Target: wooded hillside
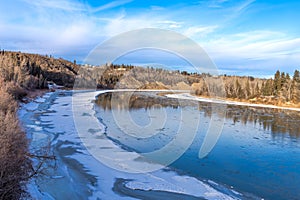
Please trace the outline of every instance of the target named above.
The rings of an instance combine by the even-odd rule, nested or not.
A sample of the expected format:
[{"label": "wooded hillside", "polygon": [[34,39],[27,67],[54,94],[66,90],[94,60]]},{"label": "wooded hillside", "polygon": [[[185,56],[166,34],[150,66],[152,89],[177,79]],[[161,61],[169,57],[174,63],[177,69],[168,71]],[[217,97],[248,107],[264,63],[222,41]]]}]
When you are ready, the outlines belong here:
[{"label": "wooded hillside", "polygon": [[76,88],[119,89],[172,89],[189,90],[196,95],[210,97],[228,98],[240,101],[249,101],[253,103],[260,103],[291,106],[299,106],[300,98],[300,83],[299,72],[297,69],[292,76],[288,73],[277,71],[274,76],[274,78],[263,79],[247,76],[231,76],[227,75],[213,76],[205,73],[201,74],[167,70],[148,67],[144,68],[135,66],[115,65],[111,64],[109,65],[94,67],[86,67],[80,69],[76,84]]},{"label": "wooded hillside", "polygon": [[74,78],[77,73],[79,66],[74,63],[65,60],[60,58],[56,59],[49,55],[44,56],[36,54],[32,54],[6,51],[2,50],[0,53],[0,73],[4,80],[8,81],[12,81],[16,83],[23,88],[30,89],[39,89],[47,87],[47,81],[52,81],[59,85],[63,85],[67,87],[72,87],[74,82]]}]

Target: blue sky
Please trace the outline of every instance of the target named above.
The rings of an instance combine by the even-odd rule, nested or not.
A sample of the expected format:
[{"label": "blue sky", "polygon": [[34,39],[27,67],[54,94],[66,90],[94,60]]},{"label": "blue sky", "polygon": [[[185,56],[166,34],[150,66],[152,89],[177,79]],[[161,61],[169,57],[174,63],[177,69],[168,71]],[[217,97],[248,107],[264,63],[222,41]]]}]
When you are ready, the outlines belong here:
[{"label": "blue sky", "polygon": [[[123,32],[143,28],[161,28],[178,32],[196,41],[210,56],[222,73],[244,75],[267,76],[272,74],[278,69],[292,73],[295,69],[299,69],[300,53],[300,1],[268,0],[209,0],[181,1],[175,0],[171,1],[119,0],[113,1],[89,0],[12,0],[2,2],[0,8],[0,48],[45,54],[50,54],[72,60],[82,61],[95,46],[108,39]],[[122,59],[123,62],[132,62],[132,55],[130,60]],[[142,62],[138,59],[135,63]]]}]

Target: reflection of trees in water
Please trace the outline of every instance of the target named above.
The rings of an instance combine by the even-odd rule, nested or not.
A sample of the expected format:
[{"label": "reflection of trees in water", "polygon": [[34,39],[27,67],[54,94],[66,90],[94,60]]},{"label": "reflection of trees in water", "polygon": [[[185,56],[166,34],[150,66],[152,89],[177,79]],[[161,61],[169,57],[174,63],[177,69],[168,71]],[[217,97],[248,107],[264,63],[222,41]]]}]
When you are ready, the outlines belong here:
[{"label": "reflection of trees in water", "polygon": [[251,107],[233,106],[228,106],[227,111],[226,118],[232,119],[234,123],[239,122],[245,124],[249,122],[262,126],[264,130],[270,130],[274,136],[283,134],[288,133],[292,137],[300,137],[300,113],[295,111],[281,110],[266,108],[255,108]]},{"label": "reflection of trees in water", "polygon": [[[258,124],[265,130],[270,130],[274,136],[277,136],[288,133],[292,137],[300,137],[300,113],[295,111],[281,110],[266,108],[259,108],[240,106],[236,106],[228,105],[226,109],[226,119],[231,119],[235,125],[235,123],[241,123],[245,124],[249,123]],[[211,105],[210,103],[199,102],[199,110],[204,112],[204,117],[211,117],[212,114]]]},{"label": "reflection of trees in water", "polygon": [[157,96],[153,93],[155,95],[150,95],[144,94],[140,92],[132,93],[125,93],[127,92],[118,93],[114,92],[116,93],[106,93],[102,94],[97,98],[96,103],[99,106],[106,110],[107,108],[108,110],[115,109],[149,109],[156,106],[166,107],[170,107],[176,109],[181,106],[184,106],[188,103],[182,104],[179,100],[175,99],[171,99],[163,96]]},{"label": "reflection of trees in water", "polygon": [[[245,124],[250,123],[258,124],[265,130],[270,130],[274,136],[277,136],[288,133],[292,137],[300,137],[300,113],[295,111],[281,110],[266,108],[259,108],[240,106],[236,106],[228,105],[226,111],[226,119],[232,119],[233,123],[241,123]],[[193,105],[191,102],[186,100],[182,101],[175,99],[155,95],[155,93],[149,94],[139,92],[133,93],[129,93],[123,92],[121,93],[105,93],[100,95],[96,100],[96,104],[105,110],[117,109],[149,109],[158,105],[162,107],[168,107],[176,109],[180,107],[189,106]],[[203,113],[205,117],[209,117],[210,118],[212,114],[211,103],[199,102],[198,107],[199,111]],[[111,99],[114,98],[114,103],[112,106]]]}]

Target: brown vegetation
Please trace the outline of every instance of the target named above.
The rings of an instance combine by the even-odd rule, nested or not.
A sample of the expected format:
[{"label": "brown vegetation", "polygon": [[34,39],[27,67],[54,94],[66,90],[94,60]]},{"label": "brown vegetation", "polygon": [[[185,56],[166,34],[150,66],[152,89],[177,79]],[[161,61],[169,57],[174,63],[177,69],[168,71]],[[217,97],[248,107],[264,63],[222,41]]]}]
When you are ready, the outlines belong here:
[{"label": "brown vegetation", "polygon": [[[48,156],[48,152],[40,150],[33,154],[28,151],[28,141],[25,133],[21,128],[17,117],[18,101],[22,99],[28,92],[38,88],[45,88],[48,80],[55,80],[57,84],[62,84],[67,86],[74,84],[75,65],[67,61],[60,59],[55,59],[44,56],[14,52],[1,51],[0,54],[0,137],[0,200],[11,199],[19,199],[24,197],[28,197],[26,191],[26,184],[29,179],[40,172],[46,160],[53,159],[53,156]],[[36,160],[37,166],[32,166],[32,159]]]},{"label": "brown vegetation", "polygon": [[61,59],[56,59],[51,56],[45,56],[34,54],[23,53],[17,52],[4,51],[0,51],[0,73],[3,78],[7,81],[11,81],[17,84],[24,89],[39,89],[47,87],[47,81],[52,81],[59,85],[62,85],[68,87],[73,87],[75,76],[79,68],[79,66],[74,63]]},{"label": "brown vegetation", "polygon": [[10,83],[6,83],[1,77],[0,80],[0,128],[1,126],[0,133],[0,199],[19,199],[24,193],[24,185],[29,177],[30,172],[31,168],[31,162],[26,155],[27,155],[28,146],[26,136],[24,132],[20,129],[19,122],[17,118],[16,113],[18,107],[17,103],[14,98],[9,92],[11,92],[9,85],[15,85]]},{"label": "brown vegetation", "polygon": [[[47,88],[47,81],[52,81],[59,85],[63,85],[67,87],[72,87],[74,83],[76,73],[78,66],[74,63],[60,59],[54,59],[53,57],[7,51],[2,50],[0,53],[0,137],[0,200],[9,199],[20,199],[26,195],[26,182],[32,177],[39,173],[47,159],[53,159],[53,156],[48,156],[48,152],[40,149],[35,155],[31,154],[28,149],[28,143],[26,135],[19,126],[17,115],[18,104],[17,100],[21,100],[28,92],[37,89]],[[37,166],[33,166],[31,159],[36,159]]]},{"label": "brown vegetation", "polygon": [[191,93],[200,96],[219,98],[229,99],[237,101],[242,101],[254,103],[270,104],[274,105],[299,107],[300,97],[300,84],[299,71],[296,70],[293,77],[286,73],[277,71],[273,78],[267,79],[261,79],[252,77],[230,76],[225,75],[217,76],[213,76],[209,74],[199,74],[195,73],[191,74],[185,71],[181,72],[177,71],[171,71],[162,69],[158,69],[150,67],[144,68],[140,67],[110,64],[103,66],[81,68],[76,80],[76,88],[119,89],[166,89],[187,90],[191,90]]},{"label": "brown vegetation", "polygon": [[250,77],[229,76],[207,77],[202,79],[197,83],[192,84],[193,89],[193,93],[200,96],[204,96],[225,98],[238,101],[245,101],[253,103],[269,104],[281,106],[295,107],[299,107],[300,99],[300,79],[299,72],[297,69],[291,79],[290,75],[283,72],[277,71],[273,78],[267,79],[261,79]]},{"label": "brown vegetation", "polygon": [[189,77],[183,75],[178,71],[171,71],[167,70],[148,67],[145,68],[136,66],[117,65],[111,64],[107,64],[103,66],[92,67],[83,67],[79,70],[75,85],[75,88],[87,88],[110,89],[185,89],[190,88]]}]

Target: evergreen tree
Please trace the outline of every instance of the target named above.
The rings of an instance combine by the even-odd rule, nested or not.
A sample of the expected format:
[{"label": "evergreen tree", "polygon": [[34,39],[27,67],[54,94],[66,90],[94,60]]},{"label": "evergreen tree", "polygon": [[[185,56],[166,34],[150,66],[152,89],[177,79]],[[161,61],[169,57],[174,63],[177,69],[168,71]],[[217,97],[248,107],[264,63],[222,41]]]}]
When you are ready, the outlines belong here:
[{"label": "evergreen tree", "polygon": [[279,70],[278,69],[274,76],[274,83],[273,90],[275,95],[277,95],[281,89],[282,85],[281,76],[281,74]]},{"label": "evergreen tree", "polygon": [[295,103],[299,103],[300,101],[300,74],[298,70],[295,70],[292,82],[291,91],[292,95],[291,93],[291,100]]},{"label": "evergreen tree", "polygon": [[281,75],[281,77],[280,81],[281,85],[280,90],[286,82],[286,77],[285,72],[282,72]]},{"label": "evergreen tree", "polygon": [[293,82],[294,81],[298,83],[300,82],[300,74],[298,70],[295,70],[293,78]]},{"label": "evergreen tree", "polygon": [[263,85],[262,92],[264,96],[268,96],[272,95],[273,91],[273,85],[272,81],[273,83],[272,79],[268,79]]},{"label": "evergreen tree", "polygon": [[288,72],[286,75],[286,80],[289,81],[290,80],[290,76]]}]

